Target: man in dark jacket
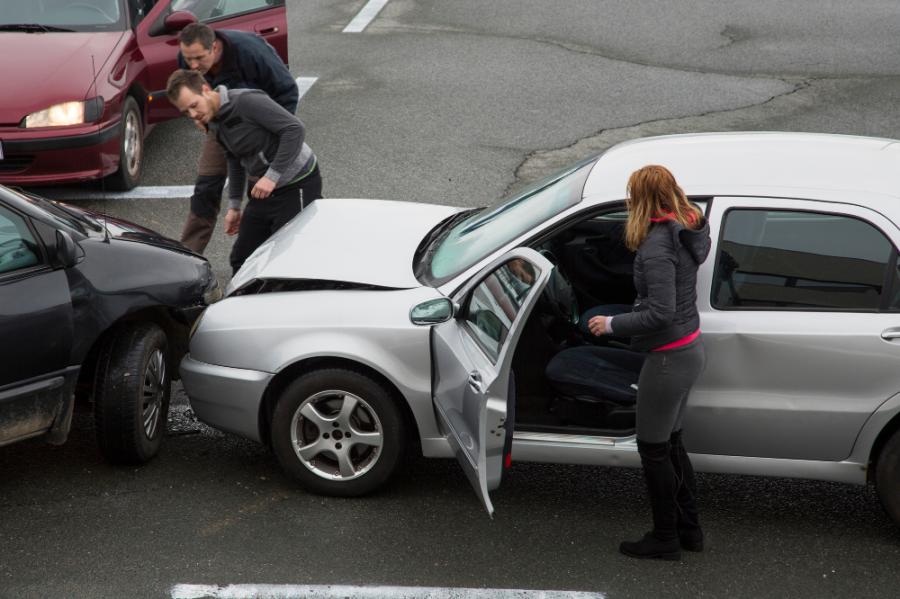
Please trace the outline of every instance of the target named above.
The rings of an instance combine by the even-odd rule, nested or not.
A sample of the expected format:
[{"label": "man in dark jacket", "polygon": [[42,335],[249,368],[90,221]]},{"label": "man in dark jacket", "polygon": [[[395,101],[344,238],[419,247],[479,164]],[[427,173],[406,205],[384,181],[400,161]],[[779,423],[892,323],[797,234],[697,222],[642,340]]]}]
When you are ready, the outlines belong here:
[{"label": "man in dark jacket", "polygon": [[[216,31],[203,23],[192,23],[184,28],[179,35],[180,49],[178,59],[180,67],[193,69],[201,73],[212,88],[222,85],[232,89],[243,88],[262,90],[292,115],[296,111],[299,95],[295,80],[272,46],[256,34],[229,30]],[[222,193],[227,171],[224,151],[210,133],[205,140],[190,206],[190,211],[181,236],[182,244],[201,254],[210,240],[220,210]]]},{"label": "man in dark jacket", "polygon": [[[225,218],[226,234],[239,234],[230,255],[231,266],[236,273],[248,256],[272,234],[299,213],[305,204],[321,197],[321,181],[316,156],[304,141],[305,129],[301,122],[259,89],[229,89],[222,85],[213,90],[198,71],[182,69],[171,74],[167,86],[167,94],[171,102],[200,126],[208,129],[225,151],[229,181],[229,209]],[[249,200],[245,213],[241,213],[242,196],[245,183],[249,183]]]}]

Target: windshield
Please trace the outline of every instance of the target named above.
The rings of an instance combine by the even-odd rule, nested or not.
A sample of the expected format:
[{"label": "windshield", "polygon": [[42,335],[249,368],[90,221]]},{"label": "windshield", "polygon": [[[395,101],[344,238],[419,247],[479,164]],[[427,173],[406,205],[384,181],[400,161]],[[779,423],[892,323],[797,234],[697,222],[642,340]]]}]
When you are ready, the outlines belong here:
[{"label": "windshield", "polygon": [[432,256],[429,273],[432,284],[440,284],[459,274],[492,252],[581,201],[584,185],[589,172],[597,158],[596,157],[539,182],[509,198],[483,210],[456,224],[439,243]]},{"label": "windshield", "polygon": [[41,31],[45,30],[98,31],[120,31],[125,28],[126,20],[121,8],[122,0],[79,0],[75,3],[71,0],[1,0],[3,5],[0,15],[0,31]]}]

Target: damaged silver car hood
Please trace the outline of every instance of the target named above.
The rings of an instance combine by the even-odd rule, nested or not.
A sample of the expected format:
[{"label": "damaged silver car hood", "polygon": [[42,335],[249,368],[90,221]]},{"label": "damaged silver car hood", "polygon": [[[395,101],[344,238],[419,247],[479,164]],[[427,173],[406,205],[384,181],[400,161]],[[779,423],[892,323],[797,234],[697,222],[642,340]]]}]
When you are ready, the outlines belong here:
[{"label": "damaged silver car hood", "polygon": [[323,281],[338,281],[396,288],[413,288],[421,285],[413,273],[413,257],[416,249],[427,233],[442,220],[462,209],[454,207],[409,202],[356,199],[321,199],[314,202],[255,251],[228,285],[226,295],[255,279],[311,279]]}]

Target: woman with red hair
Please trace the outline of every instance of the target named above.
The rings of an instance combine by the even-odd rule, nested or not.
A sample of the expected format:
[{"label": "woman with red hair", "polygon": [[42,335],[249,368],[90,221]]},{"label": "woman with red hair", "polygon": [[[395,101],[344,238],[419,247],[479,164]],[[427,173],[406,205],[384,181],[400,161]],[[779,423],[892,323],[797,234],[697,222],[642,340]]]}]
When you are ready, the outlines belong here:
[{"label": "woman with red hair", "polygon": [[682,419],[689,392],[704,367],[705,358],[696,303],[696,281],[698,268],[710,251],[709,227],[700,210],[689,201],[669,170],[659,165],[648,165],[631,174],[627,188],[628,218],[625,229],[625,245],[635,253],[634,280],[637,296],[631,312],[610,316],[595,316],[587,323],[592,333],[631,337],[633,350],[648,352],[638,380],[636,423],[636,436],[653,515],[653,530],[636,542],[622,542],[619,549],[626,555],[638,558],[680,559],[681,550],[702,551],[703,541],[695,499],[694,471],[681,440]]}]

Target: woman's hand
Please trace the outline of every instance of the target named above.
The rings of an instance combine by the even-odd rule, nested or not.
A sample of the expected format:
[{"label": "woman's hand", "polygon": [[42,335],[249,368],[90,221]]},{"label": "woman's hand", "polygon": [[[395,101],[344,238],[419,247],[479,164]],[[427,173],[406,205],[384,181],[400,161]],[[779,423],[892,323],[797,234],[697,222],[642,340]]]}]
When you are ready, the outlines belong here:
[{"label": "woman's hand", "polygon": [[609,317],[601,315],[599,315],[591,318],[588,322],[588,327],[591,333],[596,336],[601,336],[606,334],[606,322]]}]

